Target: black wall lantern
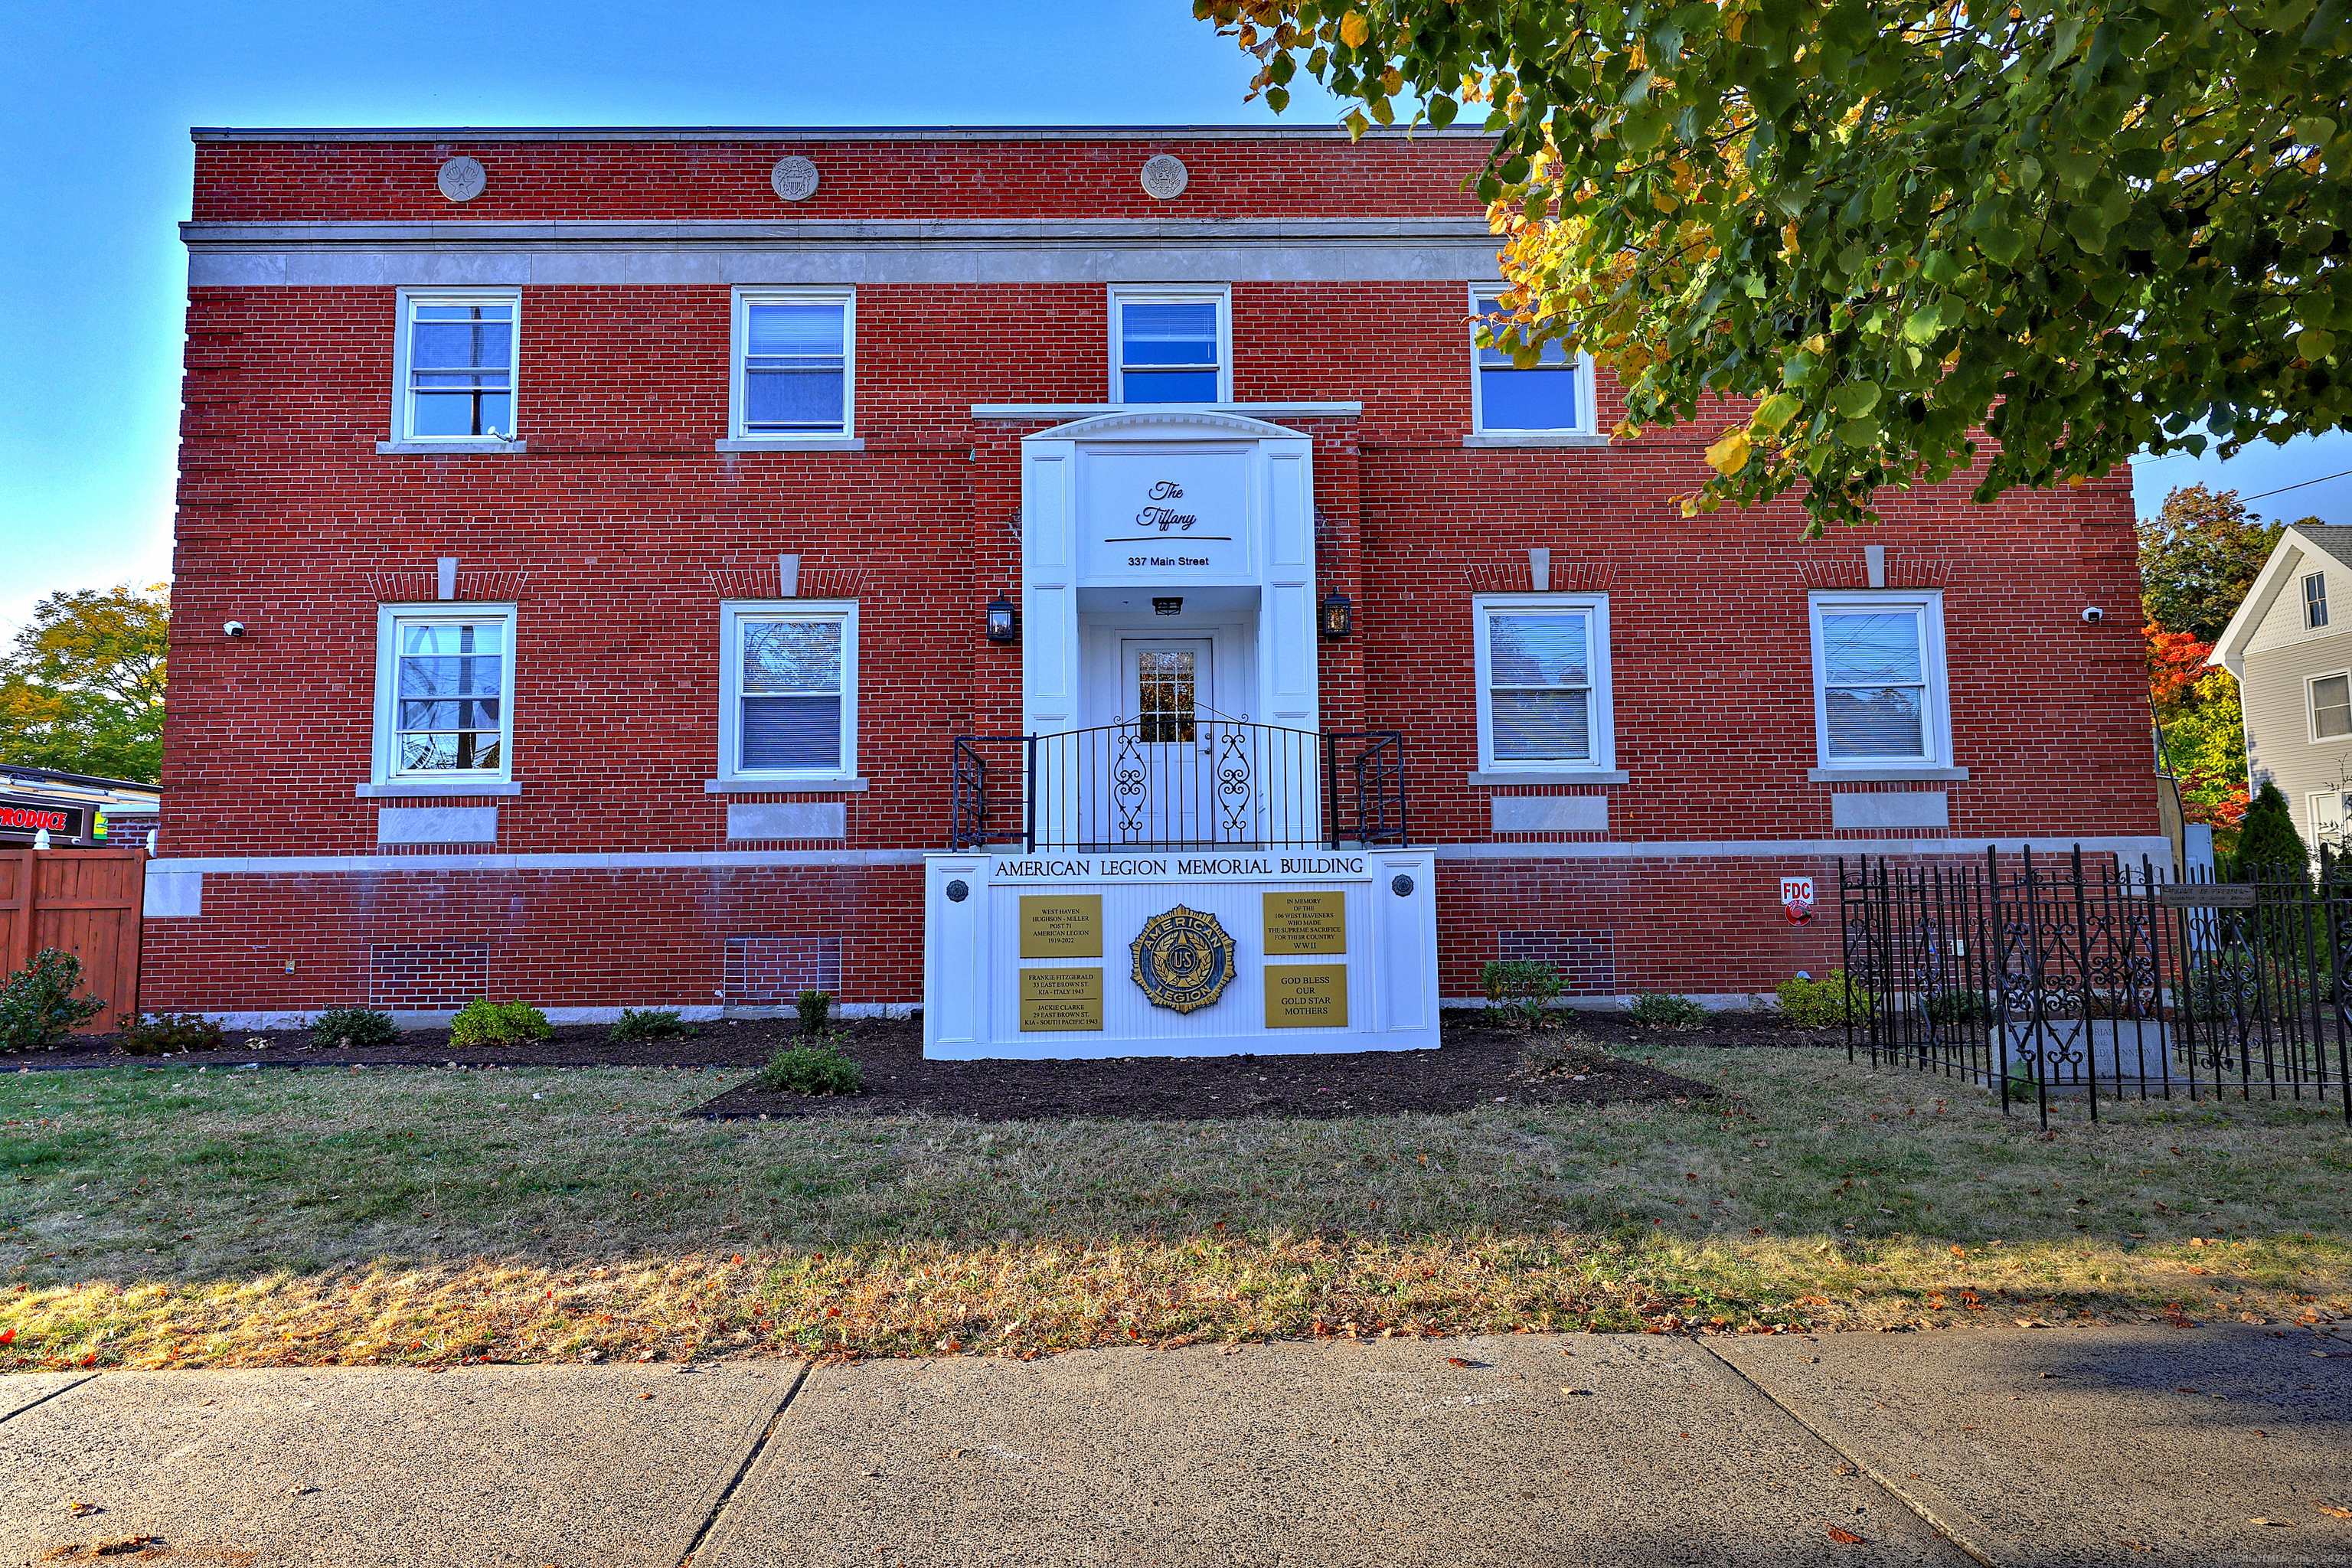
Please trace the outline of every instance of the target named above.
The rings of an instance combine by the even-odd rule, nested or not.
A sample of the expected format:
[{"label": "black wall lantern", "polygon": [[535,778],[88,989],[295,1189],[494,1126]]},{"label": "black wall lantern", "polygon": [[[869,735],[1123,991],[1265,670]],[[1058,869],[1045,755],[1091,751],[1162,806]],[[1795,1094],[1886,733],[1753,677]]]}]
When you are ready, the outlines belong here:
[{"label": "black wall lantern", "polygon": [[988,601],[985,611],[986,639],[994,644],[1012,644],[1018,640],[1018,616],[1015,605],[1007,597],[1001,594]]},{"label": "black wall lantern", "polygon": [[1326,638],[1336,639],[1347,637],[1350,633],[1352,622],[1351,602],[1346,595],[1335,593],[1326,596],[1319,604],[1319,624],[1321,634]]}]

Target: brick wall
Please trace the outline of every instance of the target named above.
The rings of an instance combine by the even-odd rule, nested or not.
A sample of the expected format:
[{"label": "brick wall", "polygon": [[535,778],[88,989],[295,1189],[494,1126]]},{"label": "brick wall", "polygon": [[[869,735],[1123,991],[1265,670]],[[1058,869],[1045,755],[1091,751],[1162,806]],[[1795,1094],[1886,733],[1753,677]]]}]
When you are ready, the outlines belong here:
[{"label": "brick wall", "polygon": [[[983,601],[1019,584],[1020,439],[1049,424],[972,420],[971,405],[1099,403],[1108,396],[1101,284],[861,285],[857,299],[859,453],[714,453],[727,425],[730,290],[721,285],[524,287],[517,455],[388,457],[394,288],[199,288],[191,293],[163,842],[170,856],[376,856],[376,802],[353,793],[370,771],[378,601],[431,596],[435,560],[457,557],[459,597],[515,601],[513,795],[431,804],[497,806],[496,856],[728,850],[725,797],[704,792],[717,767],[719,601],[772,574],[778,552],[860,604],[859,791],[837,795],[852,852],[940,847],[953,735],[1019,728],[1020,655],[981,639]],[[1605,448],[1473,450],[1462,282],[1239,280],[1232,284],[1236,398],[1361,402],[1361,417],[1287,420],[1315,441],[1319,585],[1355,601],[1357,634],[1321,647],[1326,723],[1403,730],[1417,841],[1487,842],[1491,789],[1477,786],[1470,595],[1525,584],[1528,547],[1550,549],[1555,579],[1610,592],[1617,757],[1632,782],[1607,788],[1612,841],[1840,840],[1814,758],[1807,589],[1863,584],[1863,543],[1885,544],[1893,584],[1941,586],[1956,755],[1971,775],[1947,791],[1954,838],[2153,834],[2128,477],[1973,507],[1965,479],[1884,499],[1885,528],[1806,543],[1793,504],[1685,521],[1674,500],[1706,477],[1700,452],[1729,416]],[[204,220],[1475,216],[1460,187],[1475,142],[1205,140],[1161,142],[199,142],[194,214]],[[700,1001],[823,970],[801,943],[833,920],[846,999],[908,1002],[919,994],[920,911],[911,867],[613,871],[491,869],[211,877],[202,919],[150,923],[152,1005],[253,1010],[457,993],[481,947],[487,986],[579,1005]],[[1441,874],[1446,994],[1467,994],[1486,958],[1553,944],[1583,989],[1748,990],[1819,959],[1822,927],[1788,929],[1770,893],[1790,865],[1736,858],[1549,859],[1446,861]],[[766,170],[791,151],[815,158],[824,180],[814,198],[781,212]],[[489,167],[487,194],[457,208],[433,191],[433,168],[460,152]],[[1160,150],[1184,157],[1192,184],[1177,204],[1151,202],[1134,172]],[[1602,378],[1601,426],[1616,422],[1622,396]]]}]

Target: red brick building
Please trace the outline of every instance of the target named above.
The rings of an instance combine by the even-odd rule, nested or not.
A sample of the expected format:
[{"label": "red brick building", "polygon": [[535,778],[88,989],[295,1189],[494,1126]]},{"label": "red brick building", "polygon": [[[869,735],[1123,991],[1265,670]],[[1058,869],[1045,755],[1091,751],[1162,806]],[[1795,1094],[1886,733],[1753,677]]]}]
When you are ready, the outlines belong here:
[{"label": "red brick building", "polygon": [[[1466,997],[1491,957],[1552,959],[1581,995],[1750,993],[1835,962],[1835,919],[1792,926],[1779,885],[1856,853],[1974,854],[2026,841],[2163,857],[2137,646],[2132,512],[2126,479],[1976,508],[1960,482],[1884,498],[1885,528],[1803,543],[1794,506],[1683,519],[1718,422],[1613,442],[1620,392],[1588,365],[1482,366],[1467,322],[1496,268],[1482,210],[1464,188],[1478,140],[1222,129],[197,132],[164,816],[149,891],[148,1005],[273,1016],[353,1003],[429,1013],[488,994],[575,1010],[772,1005],[812,985],[860,1008],[923,999],[924,854],[963,845],[1199,844],[1284,843],[1409,843],[1433,854],[1440,992]],[[1028,819],[1020,742],[974,743],[990,815],[956,816],[957,738],[1082,731],[1142,743],[1156,796],[1141,833]],[[1214,829],[1214,784],[1175,785],[1229,729],[1253,773],[1255,827]],[[1069,785],[1078,816],[1110,799],[1108,775]],[[1055,560],[1054,508],[1066,507],[1078,559]]]}]

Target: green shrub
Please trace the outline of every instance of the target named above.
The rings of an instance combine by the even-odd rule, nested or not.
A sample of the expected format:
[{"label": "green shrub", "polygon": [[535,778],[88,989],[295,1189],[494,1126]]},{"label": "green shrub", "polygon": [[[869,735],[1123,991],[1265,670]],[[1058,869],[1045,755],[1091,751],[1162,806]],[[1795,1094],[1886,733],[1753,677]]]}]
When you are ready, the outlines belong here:
[{"label": "green shrub", "polygon": [[362,1007],[338,1007],[322,1010],[309,1026],[310,1044],[317,1048],[382,1048],[394,1044],[398,1034],[392,1016],[386,1012]]},{"label": "green shrub", "polygon": [[47,1048],[79,1025],[104,1011],[107,1003],[95,997],[77,998],[74,994],[81,985],[82,971],[78,956],[51,947],[36,954],[25,970],[11,976],[0,992],[0,1053]]},{"label": "green shrub", "polygon": [[610,1032],[610,1039],[615,1043],[681,1037],[690,1032],[677,1011],[669,1009],[625,1009]]},{"label": "green shrub", "polygon": [[453,1047],[512,1044],[548,1037],[551,1031],[546,1016],[539,1008],[523,1002],[493,1003],[479,998],[460,1011],[453,1021],[449,1043]]},{"label": "green shrub", "polygon": [[170,1014],[142,1014],[128,1021],[118,1037],[117,1045],[124,1053],[143,1056],[159,1056],[188,1051],[220,1049],[226,1042],[221,1026],[197,1013]]},{"label": "green shrub", "polygon": [[814,1037],[825,1032],[834,998],[832,994],[814,989],[803,989],[796,996],[796,1007],[802,1034]]},{"label": "green shrub", "polygon": [[1635,1022],[1648,1027],[1688,1030],[1705,1020],[1707,1012],[1702,1005],[1688,997],[1675,994],[1643,994],[1638,995],[1628,1009],[1628,1016]]},{"label": "green shrub", "polygon": [[1865,990],[1850,980],[1843,969],[1833,969],[1818,980],[1795,975],[1780,984],[1774,991],[1781,1014],[1799,1027],[1822,1028],[1865,1021],[1871,998]]},{"label": "green shrub", "polygon": [[[1944,1026],[1958,1026],[1990,1022],[1994,1012],[1990,1001],[1983,994],[1965,990],[1953,990],[1935,994],[1925,1003],[1925,1010],[1931,1022]],[[1855,1022],[1863,1021],[1858,1012]]]},{"label": "green shrub", "polygon": [[808,1095],[856,1094],[862,1087],[862,1069],[856,1062],[842,1053],[835,1038],[821,1036],[814,1040],[801,1040],[776,1051],[760,1075],[760,1083],[771,1090]]},{"label": "green shrub", "polygon": [[1488,961],[1482,968],[1479,981],[1491,1008],[1502,1014],[1507,1021],[1530,1029],[1547,1020],[1549,1005],[1565,990],[1565,981],[1549,962],[1530,960]]}]

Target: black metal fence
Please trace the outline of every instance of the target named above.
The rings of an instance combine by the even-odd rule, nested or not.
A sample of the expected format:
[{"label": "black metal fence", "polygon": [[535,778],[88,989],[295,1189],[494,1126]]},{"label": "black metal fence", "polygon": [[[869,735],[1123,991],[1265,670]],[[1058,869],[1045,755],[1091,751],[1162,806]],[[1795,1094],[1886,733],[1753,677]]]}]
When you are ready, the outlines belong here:
[{"label": "black metal fence", "polygon": [[2240,880],[2168,879],[2144,859],[2137,868],[2076,849],[2067,856],[1987,856],[1981,864],[1899,865],[1870,858],[1838,865],[1845,973],[1859,994],[1848,1025],[1848,1055],[1954,1077],[1999,1093],[2004,1108],[2031,1100],[2046,1124],[2052,1097],[2084,1099],[2095,1119],[2100,1099],[2239,1096],[2338,1101],[2352,1126],[2352,866],[2329,857],[2316,877],[2272,867]]},{"label": "black metal fence", "polygon": [[950,847],[959,850],[997,846],[1098,852],[1129,848],[1233,848],[1406,844],[1409,833],[1402,736],[1393,731],[1309,731],[1223,719],[1162,718],[1043,735],[959,737],[954,742]]}]

